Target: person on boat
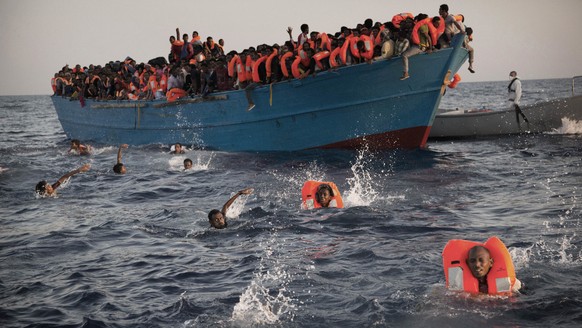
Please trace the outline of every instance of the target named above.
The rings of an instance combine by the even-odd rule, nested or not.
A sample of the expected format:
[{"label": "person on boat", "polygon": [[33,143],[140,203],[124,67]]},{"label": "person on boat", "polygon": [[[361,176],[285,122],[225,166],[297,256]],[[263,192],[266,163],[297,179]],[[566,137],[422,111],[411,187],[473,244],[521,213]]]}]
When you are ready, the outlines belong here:
[{"label": "person on boat", "polygon": [[442,19],[445,26],[444,32],[439,38],[438,42],[441,48],[445,48],[449,47],[451,42],[454,35],[460,33],[465,33],[464,27],[460,22],[456,20],[454,16],[449,14],[449,8],[447,4],[442,4],[439,8],[439,14]]},{"label": "person on boat", "polygon": [[79,155],[90,155],[91,153],[91,147],[88,145],[82,145],[78,139],[74,139],[72,140],[71,141],[71,146],[69,150],[69,152],[74,151]]},{"label": "person on boat", "polygon": [[172,63],[179,62],[182,50],[182,47],[184,43],[180,39],[180,35],[179,28],[176,28],[176,36],[170,36],[169,40],[171,45],[169,58],[169,62]]},{"label": "person on boat", "polygon": [[[468,256],[466,262],[472,274],[478,281],[478,285],[479,293],[483,293],[488,294],[489,292],[487,276],[489,273],[494,263],[489,250],[483,246],[478,245],[473,247],[469,250]],[[512,287],[512,292],[517,292],[521,287],[521,282],[517,279],[515,279],[515,283]]]},{"label": "person on boat", "polygon": [[126,173],[126,169],[125,165],[121,162],[122,156],[122,149],[126,148],[127,150],[128,146],[127,144],[121,144],[118,150],[117,159],[117,163],[114,165],[113,170],[115,173],[120,174],[124,174]]},{"label": "person on boat", "polygon": [[517,71],[511,71],[509,76],[510,76],[511,81],[507,88],[509,96],[510,107],[514,109],[516,114],[516,120],[519,126],[520,121],[519,117],[521,116],[528,125],[529,122],[525,115],[519,106],[520,101],[522,94],[522,87],[520,79],[517,76]]},{"label": "person on boat", "polygon": [[193,163],[191,159],[188,158],[183,161],[184,169],[185,170],[187,170],[192,169]]},{"label": "person on boat", "polygon": [[211,226],[217,229],[222,229],[227,227],[226,217],[228,209],[237,198],[241,195],[247,195],[253,192],[253,188],[248,188],[239,191],[233,196],[223,205],[222,210],[212,209],[208,214],[208,218]]},{"label": "person on boat", "polygon": [[183,44],[180,56],[180,60],[187,62],[194,56],[194,51],[192,45],[188,40],[188,34],[183,34]]},{"label": "person on boat", "polygon": [[398,34],[397,40],[395,44],[394,56],[401,56],[410,46],[410,42],[407,37],[406,32],[402,31],[401,30]]},{"label": "person on boat", "polygon": [[[298,48],[304,44],[309,38],[309,28],[308,24],[302,24],[300,28],[302,33],[298,36],[297,44],[294,44],[295,48]],[[288,27],[287,31],[288,35],[289,33],[290,41],[294,43],[293,39],[292,34],[293,29],[290,27]]]},{"label": "person on boat", "polygon": [[62,176],[58,181],[51,185],[46,180],[41,181],[36,185],[35,190],[40,196],[56,196],[56,189],[69,178],[79,173],[88,171],[92,165],[86,164],[81,167]]},{"label": "person on boat", "polygon": [[170,152],[173,154],[183,154],[186,152],[181,144],[182,143],[175,143],[174,146],[174,150]]},{"label": "person on boat", "polygon": [[403,74],[400,80],[405,80],[409,78],[409,57],[426,52],[430,53],[434,51],[433,41],[429,32],[429,24],[431,24],[437,29],[440,23],[440,19],[436,17],[432,19],[432,23],[426,24],[421,23],[429,17],[425,14],[420,14],[415,17],[416,24],[421,24],[418,28],[417,32],[418,34],[418,44],[414,44],[407,50],[402,54],[403,66]]}]

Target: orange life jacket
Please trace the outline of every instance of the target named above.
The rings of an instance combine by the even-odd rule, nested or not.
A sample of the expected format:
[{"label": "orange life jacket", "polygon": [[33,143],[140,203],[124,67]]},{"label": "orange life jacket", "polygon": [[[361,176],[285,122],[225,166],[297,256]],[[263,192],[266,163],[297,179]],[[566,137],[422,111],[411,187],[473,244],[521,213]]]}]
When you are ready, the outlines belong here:
[{"label": "orange life jacket", "polygon": [[291,68],[293,77],[296,78],[300,78],[301,74],[301,72],[299,68],[299,64],[300,64],[302,60],[300,56],[297,56],[293,62]]},{"label": "orange life jacket", "polygon": [[360,58],[360,55],[357,47],[357,43],[360,39],[360,37],[352,36],[349,40],[349,46],[352,56],[356,58]]},{"label": "orange life jacket", "polygon": [[331,51],[331,41],[326,33],[323,32],[318,35],[318,38],[321,38],[321,48],[326,50]]},{"label": "orange life jacket", "polygon": [[138,96],[135,93],[131,92],[127,94],[128,99],[131,100],[138,100]]},{"label": "orange life jacket", "polygon": [[456,73],[453,78],[452,83],[451,81],[448,85],[449,88],[455,88],[457,85],[461,80],[461,76],[457,73]]},{"label": "orange life jacket", "polygon": [[329,57],[330,56],[330,52],[326,50],[324,50],[315,54],[313,57],[317,66],[321,69],[323,69],[324,68],[322,62],[321,64],[321,60],[322,60]]},{"label": "orange life jacket", "polygon": [[159,87],[162,91],[162,92],[166,93],[167,91],[167,80],[168,78],[166,74],[162,74],[161,79],[160,77]]},{"label": "orange life jacket", "polygon": [[235,69],[235,67],[237,59],[240,60],[240,58],[238,55],[234,55],[230,61],[229,61],[227,69],[228,69],[228,76],[233,77],[234,77]]},{"label": "orange life jacket", "polygon": [[[415,25],[413,29],[412,36],[412,40],[414,44],[419,45],[420,43],[420,39],[418,31],[421,26],[426,25],[428,26],[431,39],[433,45],[437,45],[438,36],[438,32],[437,30],[432,23],[432,18],[429,17],[420,21],[418,21]],[[443,25],[445,24],[440,24]]]},{"label": "orange life jacket", "polygon": [[491,237],[484,243],[462,240],[450,240],[444,248],[442,253],[444,270],[446,281],[446,287],[451,290],[458,291],[463,291],[475,294],[479,292],[479,284],[478,279],[474,277],[466,262],[468,255],[470,249],[475,246],[485,246],[489,251],[490,255],[493,260],[493,264],[487,276],[488,290],[488,294],[497,295],[511,295],[513,287],[516,281],[515,269],[509,253],[505,245],[496,237]]},{"label": "orange life jacket", "polygon": [[337,47],[331,52],[329,59],[330,66],[333,68],[341,65],[341,63],[338,64],[338,62],[337,58],[340,54],[342,49],[343,48]]},{"label": "orange life jacket", "polygon": [[52,77],[54,78],[51,78],[51,86],[54,94],[56,91],[57,87],[56,78]]},{"label": "orange life jacket", "polygon": [[272,61],[277,55],[278,57],[278,51],[277,49],[273,49],[273,53],[271,53],[268,57],[266,61],[266,77],[269,78],[271,77],[272,73]]},{"label": "orange life jacket", "polygon": [[345,65],[347,65],[347,59],[348,51],[350,51],[350,41],[353,36],[349,35],[345,40],[344,44],[343,44],[340,52],[340,56],[341,62]]},{"label": "orange life jacket", "polygon": [[247,55],[245,64],[245,68],[246,80],[251,81],[252,79],[252,69],[254,62],[250,55]]},{"label": "orange life jacket", "polygon": [[244,82],[247,80],[246,75],[245,65],[242,63],[242,59],[241,58],[237,56],[236,63],[235,61],[235,66],[237,74],[238,80],[240,82]]},{"label": "orange life jacket", "polygon": [[173,88],[169,90],[166,95],[167,101],[170,102],[176,101],[176,100],[186,96],[186,91],[182,89],[178,88]]},{"label": "orange life jacket", "polygon": [[322,206],[317,202],[316,195],[317,190],[320,184],[327,184],[331,187],[333,192],[332,199],[329,204],[328,208],[329,207],[343,208],[343,201],[341,197],[341,194],[335,183],[331,182],[323,182],[317,181],[309,180],[304,183],[302,190],[302,209],[306,209],[321,208]]},{"label": "orange life jacket", "polygon": [[294,55],[292,51],[289,51],[282,55],[280,62],[281,71],[283,75],[284,76],[288,78],[289,77],[289,73],[286,64],[286,60],[290,57]]},{"label": "orange life jacket", "polygon": [[365,49],[360,53],[363,58],[367,60],[369,60],[373,59],[374,53],[374,43],[371,37],[366,35],[363,35],[359,37],[361,41],[364,41]]},{"label": "orange life jacket", "polygon": [[401,13],[393,16],[392,21],[392,23],[396,26],[394,27],[400,28],[400,23],[407,18],[409,18],[414,19],[414,15],[411,13]]},{"label": "orange life jacket", "polygon": [[267,56],[263,56],[254,62],[252,68],[252,76],[253,82],[258,83],[263,82],[265,81],[261,81],[259,73],[259,65],[260,65],[268,59],[268,57]]}]

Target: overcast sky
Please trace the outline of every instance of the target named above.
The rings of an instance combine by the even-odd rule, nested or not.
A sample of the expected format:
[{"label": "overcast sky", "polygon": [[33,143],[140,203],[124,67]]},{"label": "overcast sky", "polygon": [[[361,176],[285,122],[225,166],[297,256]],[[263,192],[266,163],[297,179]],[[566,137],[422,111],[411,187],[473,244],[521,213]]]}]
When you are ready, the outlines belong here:
[{"label": "overcast sky", "polygon": [[302,23],[308,23],[312,31],[335,33],[342,25],[353,27],[369,18],[383,23],[399,12],[425,13],[431,16],[437,15],[440,3],[447,3],[452,14],[465,14],[466,24],[474,29],[475,68],[478,73],[470,74],[464,65],[461,71],[463,82],[507,80],[509,71],[516,69],[522,79],[566,78],[582,74],[582,0],[488,0],[484,1],[470,0],[442,1],[420,0],[396,1],[296,0],[290,1],[268,0],[220,0],[216,1],[136,0],[55,0],[51,1],[13,0],[0,0],[0,71],[3,77],[0,81],[0,95],[25,95],[52,94],[50,79],[64,64],[75,65],[104,64],[112,60],[121,60],[129,56],[140,62],[169,54],[169,36],[175,34],[175,27],[190,35],[196,29],[203,39],[210,35],[216,40],[224,38],[226,50],[239,50],[262,43],[282,43],[287,39],[286,28],[292,25],[295,39]]}]

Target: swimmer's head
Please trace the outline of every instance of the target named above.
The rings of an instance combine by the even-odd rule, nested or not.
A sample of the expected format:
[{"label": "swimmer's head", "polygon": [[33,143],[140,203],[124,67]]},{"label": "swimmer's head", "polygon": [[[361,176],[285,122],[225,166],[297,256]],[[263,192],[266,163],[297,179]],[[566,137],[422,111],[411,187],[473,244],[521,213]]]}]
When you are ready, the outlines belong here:
[{"label": "swimmer's head", "polygon": [[118,174],[125,174],[126,172],[126,168],[122,163],[118,163],[113,167],[113,171]]},{"label": "swimmer's head", "polygon": [[188,159],[185,159],[183,163],[184,165],[184,169],[187,170],[192,168],[193,164],[192,160],[187,158]]},{"label": "swimmer's head", "polygon": [[208,217],[211,226],[217,229],[222,229],[227,227],[227,223],[225,218],[222,212],[216,209],[214,209],[209,212]]},{"label": "swimmer's head", "polygon": [[319,185],[316,192],[316,201],[323,207],[328,207],[330,202],[334,196],[333,191],[330,185],[325,183]]},{"label": "swimmer's head", "polygon": [[71,140],[71,145],[75,147],[73,148],[77,148],[80,147],[80,140],[76,139],[72,139],[74,140]]},{"label": "swimmer's head", "polygon": [[474,246],[469,250],[468,257],[466,262],[472,273],[474,277],[480,279],[486,277],[491,268],[493,264],[493,260],[488,249],[482,246]]},{"label": "swimmer's head", "polygon": [[38,194],[43,195],[47,193],[48,186],[50,189],[50,185],[46,182],[48,181],[43,180],[36,184],[35,190]]}]

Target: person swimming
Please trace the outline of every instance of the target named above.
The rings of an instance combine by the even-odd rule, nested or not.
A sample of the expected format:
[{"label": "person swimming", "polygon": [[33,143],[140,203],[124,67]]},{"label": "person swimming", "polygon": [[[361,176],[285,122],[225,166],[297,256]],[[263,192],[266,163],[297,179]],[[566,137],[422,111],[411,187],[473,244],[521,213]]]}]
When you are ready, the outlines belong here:
[{"label": "person swimming", "polygon": [[126,168],[124,165],[121,161],[122,157],[122,149],[125,148],[126,148],[127,150],[128,146],[127,144],[120,145],[117,156],[117,163],[114,165],[113,170],[115,173],[120,174],[125,174],[126,172]]},{"label": "person swimming", "polygon": [[51,185],[45,180],[40,181],[35,187],[35,191],[41,196],[56,196],[56,189],[69,178],[79,173],[88,171],[92,165],[86,163],[85,165],[62,176],[58,181]]},{"label": "person swimming", "polygon": [[71,145],[69,151],[69,152],[74,151],[79,155],[90,155],[91,153],[91,147],[88,145],[82,145],[78,139],[74,139],[72,140],[71,141]]},{"label": "person swimming", "polygon": [[211,226],[217,229],[222,229],[227,227],[226,216],[228,209],[232,204],[239,196],[244,194],[247,195],[253,192],[253,188],[245,188],[247,189],[240,190],[225,203],[220,211],[216,209],[211,210],[208,214],[208,218]]},{"label": "person swimming", "polygon": [[185,170],[187,170],[192,169],[193,163],[191,159],[188,158],[183,161],[184,169]]}]

